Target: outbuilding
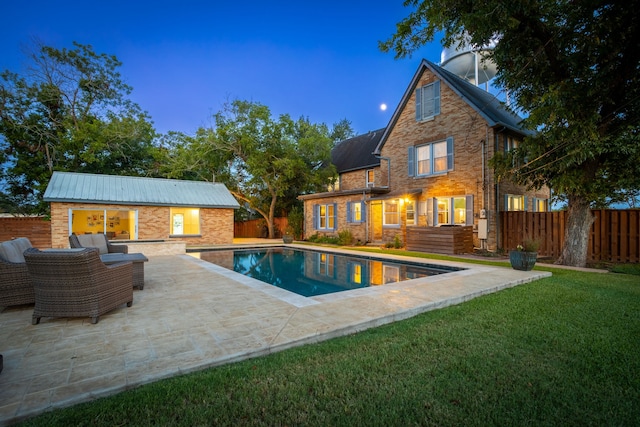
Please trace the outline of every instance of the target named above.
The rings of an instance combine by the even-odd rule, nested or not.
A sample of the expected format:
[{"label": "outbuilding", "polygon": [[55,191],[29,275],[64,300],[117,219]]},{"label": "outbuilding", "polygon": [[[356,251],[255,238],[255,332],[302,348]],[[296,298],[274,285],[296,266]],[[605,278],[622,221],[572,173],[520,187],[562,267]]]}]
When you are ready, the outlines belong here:
[{"label": "outbuilding", "polygon": [[69,247],[68,237],[72,234],[104,233],[110,239],[124,242],[177,241],[189,245],[232,244],[234,231],[234,209],[239,209],[239,204],[224,184],[207,182],[152,178],[63,172],[54,172],[43,197],[51,205],[51,241],[54,248]]}]

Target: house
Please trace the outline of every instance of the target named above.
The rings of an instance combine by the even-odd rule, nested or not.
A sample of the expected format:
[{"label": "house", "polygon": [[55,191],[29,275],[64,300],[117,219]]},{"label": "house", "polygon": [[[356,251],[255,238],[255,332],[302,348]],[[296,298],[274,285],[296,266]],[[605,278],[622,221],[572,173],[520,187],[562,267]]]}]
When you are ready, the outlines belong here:
[{"label": "house", "polygon": [[419,232],[439,227],[445,233],[445,226],[463,226],[460,230],[468,230],[473,246],[496,251],[499,239],[498,216],[501,211],[512,210],[547,211],[551,192],[546,188],[534,192],[509,182],[497,180],[488,162],[498,151],[514,149],[529,132],[520,126],[521,118],[511,112],[491,94],[427,60],[423,60],[408,86],[387,127],[343,141],[333,149],[332,158],[339,175],[336,185],[324,192],[299,196],[304,203],[306,237],[315,234],[333,235],[348,229],[359,242],[380,244],[399,240],[406,242]]},{"label": "house", "polygon": [[130,242],[159,240],[166,241],[179,241],[185,244],[221,244],[232,243],[234,230],[233,215],[239,204],[224,185],[219,183],[136,177],[62,172],[54,172],[43,197],[51,205],[51,247],[63,248],[69,246],[68,236],[73,233],[105,233],[110,240],[125,240]]}]

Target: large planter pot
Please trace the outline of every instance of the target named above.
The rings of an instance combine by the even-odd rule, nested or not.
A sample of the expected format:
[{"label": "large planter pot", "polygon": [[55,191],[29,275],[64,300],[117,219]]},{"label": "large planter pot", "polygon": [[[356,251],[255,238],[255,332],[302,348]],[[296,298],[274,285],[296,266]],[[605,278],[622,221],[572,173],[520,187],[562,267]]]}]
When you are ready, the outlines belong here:
[{"label": "large planter pot", "polygon": [[293,241],[293,235],[289,234],[284,234],[283,237],[283,242],[287,244],[292,243]]},{"label": "large planter pot", "polygon": [[513,269],[524,271],[528,271],[532,270],[537,260],[537,252],[532,252],[520,251],[514,250],[509,253],[510,262]]}]

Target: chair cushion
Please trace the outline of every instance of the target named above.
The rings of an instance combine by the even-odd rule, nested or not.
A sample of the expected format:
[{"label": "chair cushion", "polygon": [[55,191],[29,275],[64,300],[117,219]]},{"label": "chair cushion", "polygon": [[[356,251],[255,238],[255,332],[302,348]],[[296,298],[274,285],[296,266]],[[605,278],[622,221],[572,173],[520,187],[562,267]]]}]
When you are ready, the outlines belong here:
[{"label": "chair cushion", "polygon": [[15,263],[25,263],[25,259],[23,254],[25,250],[31,248],[32,246],[28,238],[18,238],[0,243],[0,255],[7,261]]},{"label": "chair cushion", "polygon": [[100,254],[104,254],[108,253],[107,242],[103,234],[84,234],[80,235],[77,235],[78,240],[82,247],[94,247],[99,249]]}]

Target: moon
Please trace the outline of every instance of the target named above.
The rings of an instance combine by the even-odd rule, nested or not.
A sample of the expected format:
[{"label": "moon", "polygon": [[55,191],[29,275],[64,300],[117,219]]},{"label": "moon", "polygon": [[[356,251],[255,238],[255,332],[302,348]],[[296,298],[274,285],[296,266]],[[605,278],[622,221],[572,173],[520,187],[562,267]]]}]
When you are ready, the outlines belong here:
[{"label": "moon", "polygon": [[380,106],[380,110],[383,111],[385,111],[387,109],[387,105],[384,103],[383,102]]}]

